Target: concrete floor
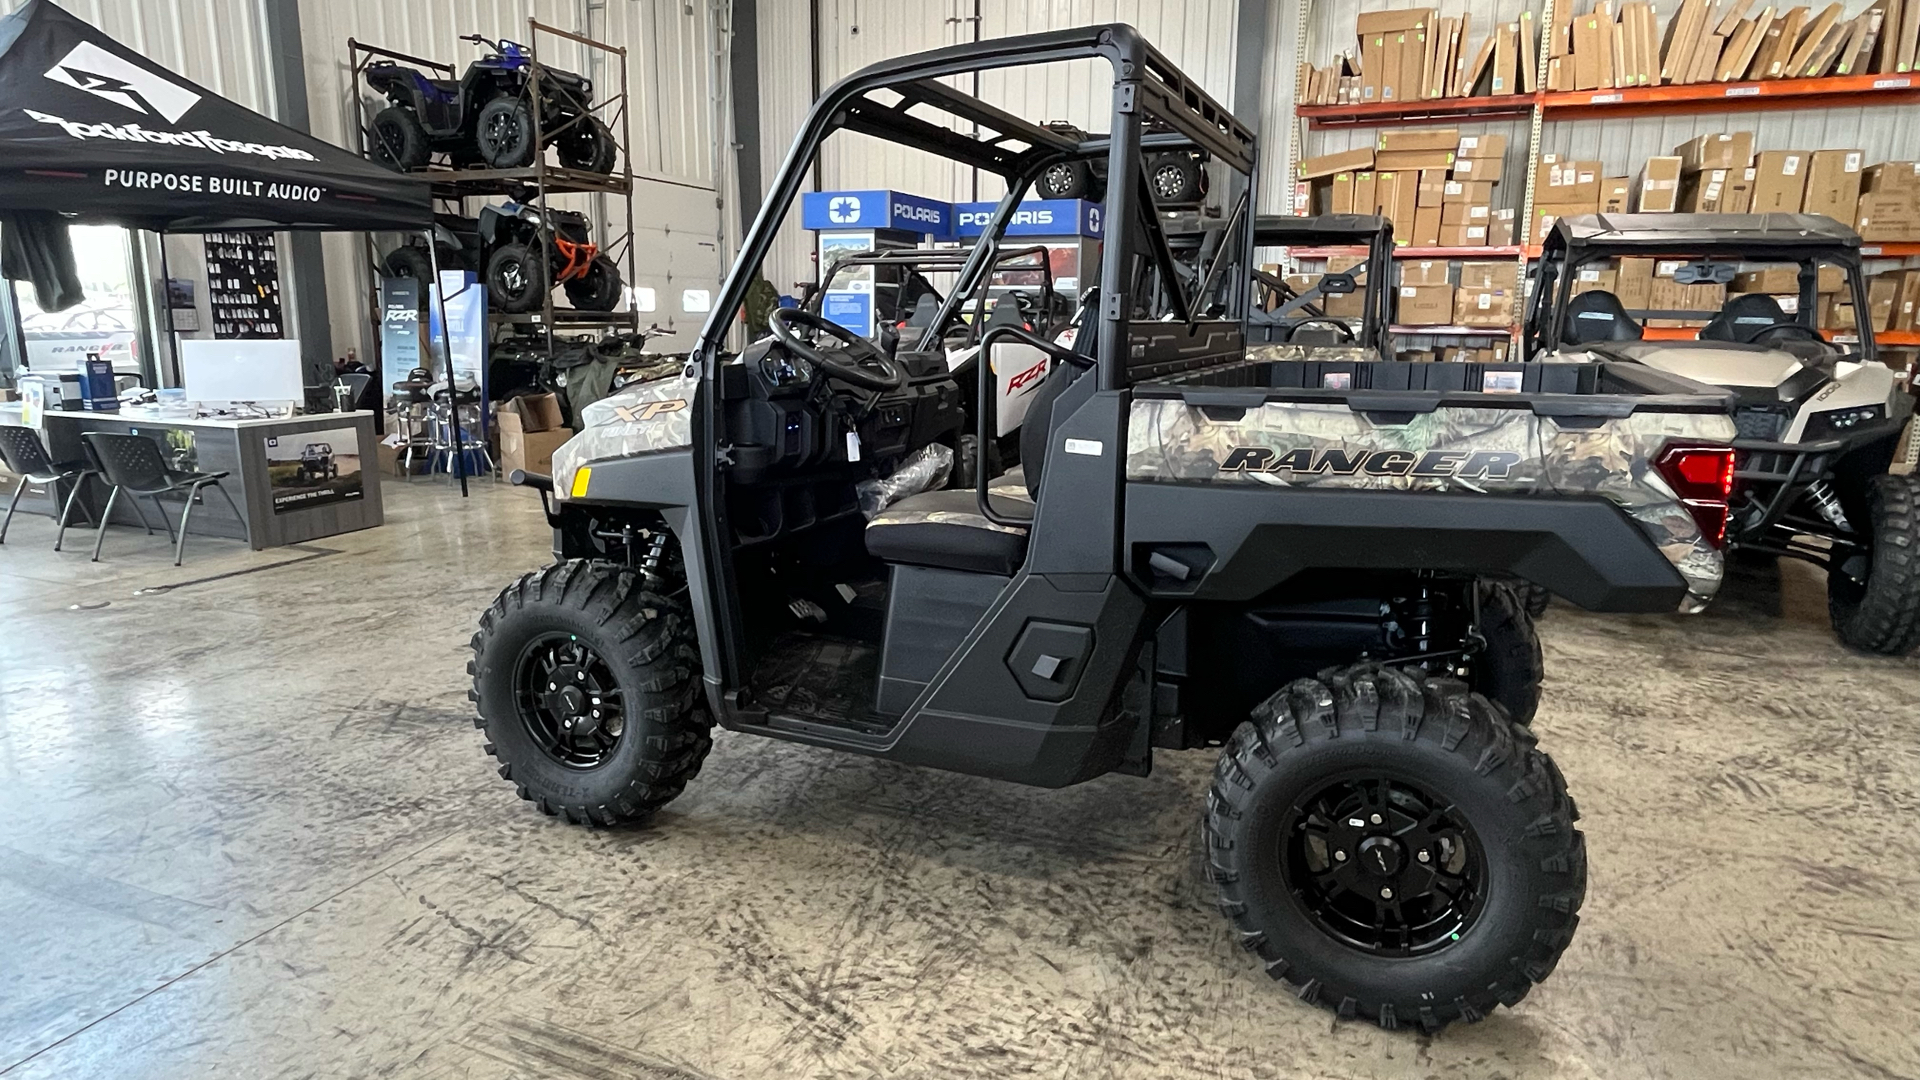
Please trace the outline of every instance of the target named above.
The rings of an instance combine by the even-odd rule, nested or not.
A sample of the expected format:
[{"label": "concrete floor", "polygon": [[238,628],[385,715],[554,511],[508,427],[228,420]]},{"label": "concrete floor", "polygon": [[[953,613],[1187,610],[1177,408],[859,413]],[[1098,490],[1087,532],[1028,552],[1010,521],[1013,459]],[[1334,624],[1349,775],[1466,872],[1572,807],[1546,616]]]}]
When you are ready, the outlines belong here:
[{"label": "concrete floor", "polygon": [[163,541],[116,529],[103,564],[50,552],[51,524],[23,518],[0,553],[0,1072],[11,1078],[240,1076],[571,1077],[1587,1077],[1891,1078],[1920,1076],[1920,665],[1847,655],[1830,638],[1815,577],[1799,568],[1744,578],[1703,618],[1602,618],[1559,607],[1542,623],[1550,682],[1538,725],[1583,807],[1593,872],[1582,927],[1556,974],[1517,1009],[1431,1039],[1332,1020],[1272,985],[1188,884],[1188,844],[1211,756],[1164,754],[1152,779],[1114,777],[1051,793],[722,734],[699,782],[649,829],[590,833],[537,815],[495,778],[470,722],[463,665],[474,616],[506,580],[543,560],[548,540],[532,496],[484,484],[467,503],[435,483],[387,484],[388,527],[263,554],[196,539],[183,571],[170,567]]}]

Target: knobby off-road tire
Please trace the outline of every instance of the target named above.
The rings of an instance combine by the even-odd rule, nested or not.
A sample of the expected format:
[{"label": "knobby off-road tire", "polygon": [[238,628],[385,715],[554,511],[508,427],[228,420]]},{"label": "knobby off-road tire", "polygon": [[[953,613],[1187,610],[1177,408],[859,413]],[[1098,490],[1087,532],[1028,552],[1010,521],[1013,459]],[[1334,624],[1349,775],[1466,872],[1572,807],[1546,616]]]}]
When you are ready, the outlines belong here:
[{"label": "knobby off-road tire", "polygon": [[1882,655],[1904,655],[1920,644],[1920,476],[1880,475],[1869,482],[1867,502],[1872,543],[1866,582],[1856,582],[1836,566],[1827,574],[1831,623],[1842,641],[1853,648]]},{"label": "knobby off-road tire", "polygon": [[[503,591],[481,618],[468,669],[487,752],[500,760],[499,775],[513,784],[520,797],[575,824],[610,826],[643,820],[677,796],[697,774],[711,746],[711,718],[700,702],[697,646],[690,613],[683,600],[652,592],[637,573],[603,563],[572,559],[526,575]],[[556,753],[541,732],[555,733],[557,708],[540,710],[541,686],[526,676],[550,677],[555,654],[569,661],[560,669],[604,702],[609,681],[619,700],[620,731],[611,738],[581,738],[570,755]],[[602,662],[573,664],[582,655]],[[599,755],[580,752],[582,746],[595,746]]]},{"label": "knobby off-road tire", "polygon": [[1506,709],[1509,719],[1521,725],[1530,725],[1537,711],[1544,672],[1543,656],[1536,630],[1521,595],[1504,583],[1484,582],[1480,585],[1480,624],[1486,647],[1474,660],[1473,689]]},{"label": "knobby off-road tire", "polygon": [[1537,619],[1549,608],[1553,595],[1550,590],[1530,582],[1516,580],[1509,585],[1519,597],[1525,610],[1531,618]]},{"label": "knobby off-road tire", "polygon": [[401,106],[389,106],[378,113],[372,122],[368,149],[370,157],[377,163],[393,171],[406,172],[423,168],[430,160],[430,140],[418,117],[412,109]]},{"label": "knobby off-road tire", "polygon": [[[1414,1024],[1430,1032],[1456,1020],[1479,1021],[1497,1005],[1514,1005],[1551,972],[1570,939],[1585,892],[1585,849],[1562,777],[1528,730],[1505,720],[1484,698],[1449,680],[1420,681],[1393,668],[1365,664],[1290,684],[1260,706],[1231,738],[1216,768],[1204,817],[1210,878],[1242,944],[1302,1000],[1388,1028]],[[1338,887],[1321,885],[1343,871],[1359,891],[1339,894],[1344,902],[1375,901],[1374,860],[1401,870],[1399,901],[1412,905],[1419,885],[1406,882],[1429,866],[1473,877],[1458,916],[1420,929],[1424,944],[1409,948],[1416,934],[1384,932],[1387,947],[1364,947],[1335,933],[1366,936],[1356,923],[1335,924],[1332,906],[1312,906]],[[1355,788],[1383,796],[1335,808],[1335,820],[1317,822],[1310,808],[1327,809],[1322,793]],[[1313,829],[1331,826],[1321,850],[1326,871],[1312,869]],[[1360,832],[1368,836],[1338,865],[1333,851]],[[1457,819],[1450,843],[1434,835]],[[1413,919],[1433,911],[1411,906],[1401,912]],[[1382,778],[1389,786],[1370,788],[1368,778]],[[1431,853],[1418,864],[1419,843]]]}]

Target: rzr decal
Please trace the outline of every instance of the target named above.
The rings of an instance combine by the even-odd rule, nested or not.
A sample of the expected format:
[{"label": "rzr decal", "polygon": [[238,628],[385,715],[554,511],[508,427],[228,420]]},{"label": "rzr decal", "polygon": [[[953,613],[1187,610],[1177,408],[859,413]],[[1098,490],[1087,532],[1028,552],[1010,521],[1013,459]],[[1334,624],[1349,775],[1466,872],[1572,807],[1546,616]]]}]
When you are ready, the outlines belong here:
[{"label": "rzr decal", "polygon": [[1234,446],[1218,469],[1223,472],[1288,472],[1307,475],[1355,475],[1498,480],[1507,479],[1523,458],[1519,453],[1503,451],[1451,451],[1365,450],[1297,448],[1280,453],[1267,446]]}]

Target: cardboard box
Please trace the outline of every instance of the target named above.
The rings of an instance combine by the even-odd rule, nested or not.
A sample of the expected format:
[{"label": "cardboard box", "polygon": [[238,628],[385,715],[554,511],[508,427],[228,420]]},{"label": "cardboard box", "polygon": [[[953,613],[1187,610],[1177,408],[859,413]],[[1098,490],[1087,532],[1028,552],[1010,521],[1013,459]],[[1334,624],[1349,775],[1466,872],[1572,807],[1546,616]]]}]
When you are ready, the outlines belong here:
[{"label": "cardboard box", "polygon": [[1760,270],[1737,273],[1728,290],[1736,294],[1759,293],[1782,294],[1795,294],[1799,293],[1798,268],[1786,265],[1777,265]]},{"label": "cardboard box", "polygon": [[1519,276],[1519,263],[1513,259],[1502,260],[1462,261],[1460,268],[1460,286],[1464,288],[1504,290],[1517,293]]},{"label": "cardboard box", "polygon": [[573,436],[571,429],[561,427],[533,432],[509,430],[503,425],[499,433],[500,447],[500,465],[504,475],[516,470],[552,475],[552,456],[556,450]]},{"label": "cardboard box", "polygon": [[1886,162],[1868,166],[1862,173],[1861,193],[1910,193],[1920,197],[1920,162]]},{"label": "cardboard box", "polygon": [[1729,169],[1711,169],[1684,174],[1680,189],[1679,208],[1682,213],[1721,213],[1721,202],[1726,189]]},{"label": "cardboard box", "polygon": [[1561,217],[1595,213],[1595,209],[1592,203],[1568,204],[1537,203],[1534,208],[1534,217],[1531,230],[1528,234],[1528,243],[1540,244],[1555,222]]},{"label": "cardboard box", "polygon": [[1335,214],[1349,214],[1356,213],[1354,198],[1354,172],[1343,172],[1335,175],[1325,181],[1328,191],[1328,201],[1329,212]]},{"label": "cardboard box", "polygon": [[1375,161],[1374,150],[1370,147],[1363,148],[1306,159],[1301,162],[1297,175],[1299,179],[1305,180],[1333,176],[1342,172],[1352,172],[1372,168]]},{"label": "cardboard box", "polygon": [[1709,317],[1725,305],[1726,287],[1715,284],[1681,284],[1674,280],[1674,273],[1689,261],[1684,259],[1657,259],[1653,273],[1651,309],[1699,313],[1679,318],[1649,319],[1648,326],[1691,327],[1704,326]]},{"label": "cardboard box", "polygon": [[1447,325],[1452,317],[1454,305],[1454,287],[1446,285],[1428,285],[1424,286],[1403,286],[1398,290],[1395,322],[1405,325]]},{"label": "cardboard box", "polygon": [[1461,140],[1458,128],[1438,128],[1389,131],[1380,133],[1375,149],[1379,152],[1457,150]]},{"label": "cardboard box", "polygon": [[1488,236],[1490,246],[1506,247],[1515,245],[1517,241],[1517,211],[1512,208],[1496,208],[1493,213],[1493,219],[1490,225]]},{"label": "cardboard box", "polygon": [[1447,224],[1443,222],[1440,228],[1438,239],[1439,247],[1467,248],[1487,246],[1488,241],[1489,226],[1485,223],[1476,224],[1463,222],[1455,224]]},{"label": "cardboard box", "polygon": [[1461,180],[1456,179],[1447,181],[1443,189],[1443,203],[1491,204],[1493,191],[1492,182]]},{"label": "cardboard box", "polygon": [[1913,331],[1920,323],[1920,271],[1909,270],[1901,273],[1898,293],[1895,307],[1890,318],[1889,329],[1901,331]]},{"label": "cardboard box", "polygon": [[1624,177],[1602,177],[1599,196],[1599,213],[1627,213],[1631,204],[1632,178]]},{"label": "cardboard box", "polygon": [[1853,225],[1864,241],[1872,242],[1899,242],[1920,239],[1920,205],[1907,195],[1878,192],[1859,196]]},{"label": "cardboard box", "polygon": [[1491,207],[1482,204],[1454,203],[1443,203],[1441,225],[1488,225],[1491,220]]},{"label": "cardboard box", "polygon": [[1542,155],[1537,164],[1535,187],[1535,201],[1559,205],[1586,204],[1590,213],[1598,205],[1603,168],[1598,161],[1578,161],[1565,159],[1557,155]]},{"label": "cardboard box", "polygon": [[1803,151],[1763,151],[1757,156],[1753,167],[1755,175],[1750,211],[1757,213],[1798,213],[1802,208],[1807,175],[1807,153]]},{"label": "cardboard box", "polygon": [[1441,217],[1441,206],[1416,206],[1410,240],[1411,246],[1422,247],[1430,247],[1438,245],[1440,241]]},{"label": "cardboard box", "polygon": [[1804,213],[1825,215],[1843,222],[1856,213],[1860,196],[1861,176],[1864,165],[1864,154],[1858,150],[1819,150],[1810,155],[1806,189],[1802,209]]},{"label": "cardboard box", "polygon": [[1870,324],[1877,331],[1890,330],[1900,290],[1899,274],[1888,274],[1873,277],[1869,280]]},{"label": "cardboard box", "polygon": [[1706,169],[1744,169],[1752,159],[1754,138],[1753,132],[1739,132],[1702,135],[1674,149],[1673,153],[1682,158],[1682,172],[1694,172]]},{"label": "cardboard box", "polygon": [[1376,175],[1372,170],[1355,172],[1353,199],[1356,213],[1367,214],[1375,214],[1378,210]]},{"label": "cardboard box", "polygon": [[1730,170],[1721,203],[1722,213],[1743,214],[1750,212],[1751,202],[1756,174],[1756,170],[1750,166],[1743,170]]},{"label": "cardboard box", "polygon": [[1491,183],[1500,181],[1504,174],[1504,157],[1492,157],[1488,158],[1457,158],[1451,170],[1455,179]]},{"label": "cardboard box", "polygon": [[1576,17],[1572,24],[1573,89],[1582,91],[1598,89],[1603,85],[1603,59],[1610,51],[1610,30],[1607,38],[1603,40],[1602,21],[1596,13]]},{"label": "cardboard box", "polygon": [[1572,294],[1577,295],[1585,292],[1594,291],[1617,292],[1617,269],[1590,266],[1577,269],[1572,286]]},{"label": "cardboard box", "polygon": [[1504,159],[1507,147],[1507,137],[1503,134],[1478,134],[1459,137],[1456,149],[1457,158],[1461,160],[1499,160]]},{"label": "cardboard box", "polygon": [[1400,284],[1404,286],[1439,285],[1449,284],[1450,261],[1444,259],[1430,260],[1399,259]]},{"label": "cardboard box", "polygon": [[1446,171],[1441,169],[1423,169],[1418,173],[1416,206],[1421,207],[1437,207],[1442,204],[1444,189],[1447,182]]},{"label": "cardboard box", "polygon": [[1360,12],[1356,18],[1356,33],[1362,37],[1372,34],[1382,34],[1395,31],[1402,31],[1425,25],[1431,21],[1436,9],[1429,7],[1416,8],[1399,8],[1377,11]]},{"label": "cardboard box", "polygon": [[517,396],[500,403],[496,412],[496,425],[501,432],[536,433],[560,428],[564,420],[556,395],[550,393]]},{"label": "cardboard box", "polygon": [[1483,327],[1510,327],[1514,320],[1514,292],[1502,289],[1462,289],[1457,292],[1453,305],[1452,318],[1455,325]]},{"label": "cardboard box", "polygon": [[1375,153],[1371,165],[1380,170],[1413,171],[1427,169],[1449,169],[1456,163],[1454,153],[1451,149],[1441,150],[1394,151]]},{"label": "cardboard box", "polygon": [[1361,103],[1379,103],[1381,90],[1381,73],[1384,69],[1385,35],[1380,33],[1368,33],[1364,31],[1360,32],[1361,45],[1360,57],[1361,65]]},{"label": "cardboard box", "polygon": [[1656,259],[1642,257],[1627,257],[1617,260],[1615,269],[1616,277],[1615,293],[1629,311],[1641,311],[1651,307],[1653,275]]},{"label": "cardboard box", "polygon": [[1676,156],[1656,156],[1647,158],[1639,177],[1634,204],[1637,213],[1673,212],[1678,204],[1679,182],[1683,172],[1683,160]]}]

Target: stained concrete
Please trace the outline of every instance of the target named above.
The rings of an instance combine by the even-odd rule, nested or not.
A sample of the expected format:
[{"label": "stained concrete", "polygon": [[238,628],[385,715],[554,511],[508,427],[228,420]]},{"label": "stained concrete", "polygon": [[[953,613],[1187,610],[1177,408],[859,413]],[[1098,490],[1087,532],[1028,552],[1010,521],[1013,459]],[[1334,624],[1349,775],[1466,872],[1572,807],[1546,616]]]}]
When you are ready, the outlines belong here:
[{"label": "stained concrete", "polygon": [[389,483],[387,528],[260,554],[196,539],[185,569],[173,569],[161,542],[118,529],[105,563],[50,552],[51,524],[22,518],[0,553],[0,1071],[11,1077],[355,1076],[456,1077],[1591,1077],[1888,1078],[1920,1076],[1920,839],[1920,666],[1847,654],[1830,638],[1816,578],[1799,566],[1746,572],[1703,618],[1599,617],[1558,607],[1542,623],[1550,682],[1537,725],[1583,807],[1593,873],[1581,928],[1557,972],[1517,1009],[1429,1038],[1342,1022],[1290,999],[1265,977],[1190,886],[1188,846],[1211,755],[1163,754],[1151,779],[1112,777],[1053,793],[722,734],[700,780],[648,829],[590,833],[537,815],[495,778],[470,722],[462,664],[475,615],[506,580],[543,560],[548,540],[532,496],[482,483],[464,504],[442,485]]}]

